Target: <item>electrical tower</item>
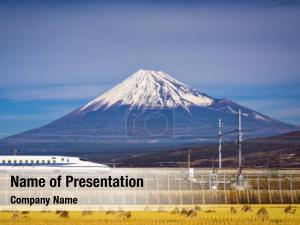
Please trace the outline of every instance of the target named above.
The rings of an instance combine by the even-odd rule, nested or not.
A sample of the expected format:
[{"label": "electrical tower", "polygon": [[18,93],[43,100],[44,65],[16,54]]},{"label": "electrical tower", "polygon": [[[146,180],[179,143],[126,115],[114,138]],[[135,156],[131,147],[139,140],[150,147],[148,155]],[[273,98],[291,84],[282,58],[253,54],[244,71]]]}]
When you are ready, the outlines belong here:
[{"label": "electrical tower", "polygon": [[239,165],[239,170],[241,173],[242,167],[242,132],[241,117],[241,111],[239,108],[238,117],[238,146],[239,160],[238,167]]},{"label": "electrical tower", "polygon": [[219,169],[223,168],[222,167],[222,132],[223,124],[222,119],[219,119],[219,131],[218,135],[219,143]]},{"label": "electrical tower", "polygon": [[237,184],[239,185],[243,185],[242,167],[242,120],[242,116],[241,109],[239,109],[238,114],[238,136],[237,140],[238,150],[238,171]]}]

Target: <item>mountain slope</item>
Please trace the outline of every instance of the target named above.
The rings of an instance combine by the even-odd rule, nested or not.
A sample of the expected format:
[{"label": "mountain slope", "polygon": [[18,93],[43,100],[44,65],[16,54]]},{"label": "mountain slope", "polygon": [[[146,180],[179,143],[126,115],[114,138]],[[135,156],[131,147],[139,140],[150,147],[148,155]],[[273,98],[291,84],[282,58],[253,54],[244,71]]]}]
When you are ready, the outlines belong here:
[{"label": "mountain slope", "polygon": [[186,146],[193,146],[212,141],[216,139],[218,119],[222,117],[227,131],[236,129],[236,116],[238,109],[242,110],[243,125],[246,137],[266,136],[295,130],[295,126],[283,123],[227,99],[217,99],[192,89],[186,85],[176,80],[164,72],[147,70],[140,70],[102,95],[76,110],[57,120],[42,127],[6,138],[0,141],[0,146],[4,149],[19,148],[25,153],[52,153],[77,155],[86,153],[96,155],[100,152],[106,152],[102,158],[122,157],[140,151],[144,152]]},{"label": "mountain slope", "polygon": [[[243,164],[245,168],[270,167],[281,167],[285,168],[289,167],[300,168],[300,130],[279,135],[263,138],[250,139],[243,142]],[[161,166],[170,167],[187,166],[187,156],[188,150],[192,150],[191,157],[191,163],[192,167],[212,167],[212,158],[214,155],[215,161],[215,165],[218,165],[218,145],[216,144],[186,149],[174,149],[170,151],[166,151],[149,154],[143,154],[125,159],[121,159],[114,162],[120,167],[126,167],[130,166],[137,167],[154,167]],[[237,147],[234,142],[223,143],[222,162],[223,167],[237,167],[238,163]]]}]

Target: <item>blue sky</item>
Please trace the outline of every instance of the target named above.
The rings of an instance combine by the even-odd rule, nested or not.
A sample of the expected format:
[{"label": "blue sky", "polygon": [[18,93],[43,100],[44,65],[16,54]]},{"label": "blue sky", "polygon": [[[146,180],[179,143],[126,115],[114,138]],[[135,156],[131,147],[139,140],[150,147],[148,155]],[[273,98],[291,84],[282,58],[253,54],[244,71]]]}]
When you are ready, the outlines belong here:
[{"label": "blue sky", "polygon": [[275,1],[271,0],[253,1],[213,1],[144,1],[46,1],[0,1],[0,138],[43,125],[69,112],[102,93],[140,68],[146,69],[163,70],[183,82],[198,90],[214,97],[226,97],[272,117],[289,123],[300,124],[300,4],[296,1]]}]

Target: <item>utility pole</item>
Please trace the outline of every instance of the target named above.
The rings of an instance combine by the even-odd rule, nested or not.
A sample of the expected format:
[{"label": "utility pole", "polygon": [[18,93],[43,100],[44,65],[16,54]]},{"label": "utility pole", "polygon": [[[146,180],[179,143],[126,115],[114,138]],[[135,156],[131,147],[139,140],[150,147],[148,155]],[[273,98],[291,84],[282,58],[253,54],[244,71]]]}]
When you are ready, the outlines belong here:
[{"label": "utility pole", "polygon": [[222,130],[223,124],[222,119],[219,119],[219,130],[218,134],[219,146],[219,150],[218,148],[219,152],[219,169],[223,168],[222,167]]},{"label": "utility pole", "polygon": [[238,114],[238,146],[238,155],[239,153],[238,160],[238,179],[237,181],[238,185],[243,185],[242,167],[242,123],[241,125],[242,116],[241,109],[239,109]]},{"label": "utility pole", "polygon": [[242,167],[242,132],[241,117],[241,109],[239,109],[238,116],[238,144],[239,160],[239,165],[238,163],[239,168],[239,172],[241,173]]},{"label": "utility pole", "polygon": [[188,156],[187,160],[188,164],[188,173],[189,179],[194,179],[194,170],[195,169],[191,168],[191,154],[192,150],[190,148],[188,151]]},{"label": "utility pole", "polygon": [[13,149],[12,152],[13,155],[16,156],[18,152],[18,150],[17,149]]},{"label": "utility pole", "polygon": [[214,174],[215,172],[215,163],[214,165],[215,161],[214,156],[212,156],[212,169]]},{"label": "utility pole", "polygon": [[188,150],[188,168],[191,168],[191,154],[192,150]]}]

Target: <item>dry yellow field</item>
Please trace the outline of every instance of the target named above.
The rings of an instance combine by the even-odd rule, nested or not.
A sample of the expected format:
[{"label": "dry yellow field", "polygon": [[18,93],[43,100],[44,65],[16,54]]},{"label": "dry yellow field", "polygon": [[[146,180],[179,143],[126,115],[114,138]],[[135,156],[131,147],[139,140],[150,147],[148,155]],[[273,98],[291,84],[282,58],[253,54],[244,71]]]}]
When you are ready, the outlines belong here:
[{"label": "dry yellow field", "polygon": [[268,225],[275,224],[292,225],[296,225],[300,224],[300,205],[292,205],[291,207],[287,205],[253,205],[249,206],[241,205],[206,205],[190,208],[174,207],[173,211],[164,211],[163,206],[153,212],[148,209],[145,211],[125,212],[121,211],[87,212],[7,212],[0,212],[0,225],[48,225],[57,225],[61,224],[68,225],[127,225],[173,225],[180,225],[184,224],[191,225],[195,225],[199,224],[204,225],[259,225],[263,224]]}]

